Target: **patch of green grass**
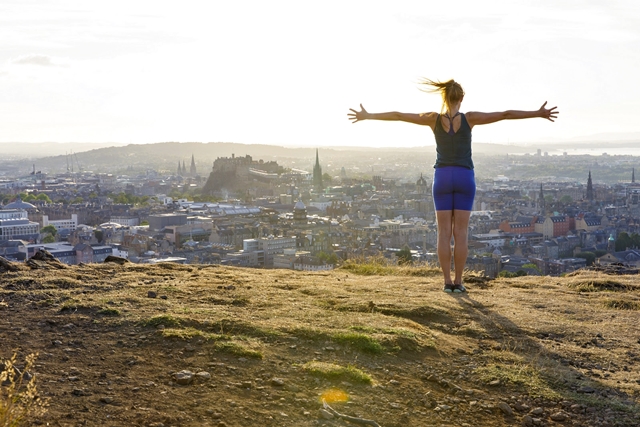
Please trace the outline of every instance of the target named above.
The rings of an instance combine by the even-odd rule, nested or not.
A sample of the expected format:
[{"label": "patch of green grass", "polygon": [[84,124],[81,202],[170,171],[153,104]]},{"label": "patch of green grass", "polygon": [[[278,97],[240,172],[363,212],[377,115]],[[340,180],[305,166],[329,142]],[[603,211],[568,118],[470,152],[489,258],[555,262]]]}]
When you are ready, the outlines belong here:
[{"label": "patch of green grass", "polygon": [[251,349],[239,343],[232,341],[222,341],[216,343],[215,348],[216,350],[227,353],[232,354],[239,357],[244,357],[256,359],[263,359],[263,354],[259,351]]},{"label": "patch of green grass", "polygon": [[378,332],[378,330],[374,328],[367,326],[351,326],[349,329],[360,332],[366,333],[370,333],[370,334]]},{"label": "patch of green grass", "polygon": [[355,349],[366,353],[375,354],[379,354],[383,353],[385,349],[383,345],[371,336],[360,333],[350,332],[341,332],[333,335],[332,338],[337,343],[348,345]]},{"label": "patch of green grass", "polygon": [[370,375],[359,369],[351,365],[345,367],[340,365],[329,363],[316,361],[312,361],[304,364],[302,368],[309,373],[314,376],[331,380],[343,381],[347,381],[364,384],[372,384],[373,381]]},{"label": "patch of green grass", "polygon": [[177,327],[181,325],[181,320],[169,314],[165,315],[155,316],[149,319],[140,321],[140,324],[143,326],[158,327],[156,326],[163,325],[169,328],[173,327]]},{"label": "patch of green grass", "polygon": [[97,312],[98,315],[111,316],[118,316],[120,315],[120,311],[114,308],[103,308]]},{"label": "patch of green grass", "polygon": [[195,337],[201,337],[210,338],[207,336],[211,335],[204,332],[195,328],[188,327],[186,328],[166,328],[162,330],[162,336],[165,338],[173,338],[185,340],[189,340]]},{"label": "patch of green grass", "polygon": [[516,363],[512,364],[506,363],[497,363],[491,364],[474,369],[474,373],[478,375],[481,380],[487,383],[495,380],[499,380],[501,384],[511,384],[524,388],[531,397],[540,397],[548,399],[559,399],[563,396],[554,388],[554,384],[549,380],[545,379],[541,372],[528,364]]},{"label": "patch of green grass", "polygon": [[355,259],[351,259],[344,262],[340,269],[354,274],[367,276],[371,275],[386,276],[408,276],[431,277],[441,275],[442,271],[439,269],[424,265],[414,266],[400,266],[396,265],[391,261],[383,257],[375,257],[377,258]]},{"label": "patch of green grass", "polygon": [[632,287],[623,283],[614,280],[608,279],[590,279],[586,280],[577,280],[573,282],[568,283],[567,286],[579,292],[591,292],[614,291],[621,291],[630,290]]},{"label": "patch of green grass", "polygon": [[636,301],[622,300],[606,300],[603,304],[605,308],[615,309],[622,310],[640,310],[640,303]]}]

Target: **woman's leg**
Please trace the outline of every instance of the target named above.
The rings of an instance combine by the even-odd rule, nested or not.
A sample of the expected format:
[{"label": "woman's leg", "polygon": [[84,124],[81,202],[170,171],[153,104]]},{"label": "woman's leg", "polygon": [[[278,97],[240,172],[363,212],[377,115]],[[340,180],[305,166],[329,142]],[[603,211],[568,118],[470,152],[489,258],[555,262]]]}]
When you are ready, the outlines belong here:
[{"label": "woman's leg", "polygon": [[454,249],[454,263],[455,273],[454,284],[462,284],[462,276],[468,254],[468,230],[470,215],[471,211],[454,209],[453,214],[453,227]]},{"label": "woman's leg", "polygon": [[442,210],[440,211],[436,211],[436,215],[438,232],[437,249],[438,260],[443,272],[445,284],[452,284],[451,275],[451,261],[452,255],[451,248],[452,226],[452,210]]}]

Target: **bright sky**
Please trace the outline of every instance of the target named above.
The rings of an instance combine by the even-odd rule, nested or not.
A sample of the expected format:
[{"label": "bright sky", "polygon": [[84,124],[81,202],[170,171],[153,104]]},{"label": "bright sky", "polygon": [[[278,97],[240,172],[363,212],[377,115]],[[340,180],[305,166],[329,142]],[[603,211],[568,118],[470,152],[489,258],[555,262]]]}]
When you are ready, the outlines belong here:
[{"label": "bright sky", "polygon": [[464,1],[449,2],[352,0],[346,1],[219,1],[82,1],[0,0],[0,142],[105,142],[142,143],[168,141],[233,142],[304,146],[421,146],[434,144],[430,129],[403,123],[373,122],[349,123],[347,112],[361,103],[371,112],[392,111],[413,112],[440,111],[440,97],[417,90],[420,77],[444,80],[454,77],[467,91],[462,110],[491,111],[538,108],[545,100],[562,111],[556,123],[535,119],[475,127],[473,141],[501,143],[537,142],[611,132],[640,132],[640,1],[612,1]]}]

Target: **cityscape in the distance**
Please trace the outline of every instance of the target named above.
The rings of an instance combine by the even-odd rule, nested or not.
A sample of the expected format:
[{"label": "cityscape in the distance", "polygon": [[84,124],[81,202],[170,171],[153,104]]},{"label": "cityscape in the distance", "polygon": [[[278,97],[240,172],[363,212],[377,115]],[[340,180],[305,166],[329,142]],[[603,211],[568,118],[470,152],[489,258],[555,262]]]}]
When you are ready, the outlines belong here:
[{"label": "cityscape in the distance", "polygon": [[[410,253],[412,262],[438,265],[435,251],[437,232],[431,189],[434,154],[431,146],[418,149],[319,149],[213,143],[207,144],[163,143],[100,148],[72,153],[63,143],[57,149],[70,151],[46,157],[17,157],[0,165],[0,257],[24,262],[42,248],[67,265],[102,261],[108,256],[118,256],[140,263],[170,262],[219,264],[261,268],[284,268],[302,270],[329,270],[352,258],[383,257],[395,263],[400,253]],[[499,275],[559,275],[592,265],[623,264],[632,270],[640,264],[640,182],[638,157],[627,155],[576,155],[565,152],[555,155],[533,146],[506,155],[507,147],[476,145],[477,194],[470,224],[468,268],[494,278]]]}]

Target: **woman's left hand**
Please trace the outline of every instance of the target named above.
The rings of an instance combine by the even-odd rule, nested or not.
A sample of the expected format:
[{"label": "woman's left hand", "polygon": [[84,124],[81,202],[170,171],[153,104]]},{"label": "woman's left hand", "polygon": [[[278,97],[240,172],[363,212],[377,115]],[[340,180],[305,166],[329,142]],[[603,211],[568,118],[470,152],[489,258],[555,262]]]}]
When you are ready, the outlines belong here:
[{"label": "woman's left hand", "polygon": [[560,112],[556,110],[557,108],[558,107],[554,107],[547,109],[545,107],[547,103],[545,100],[545,103],[540,107],[539,111],[541,119],[542,118],[544,118],[553,122],[557,117],[558,113]]}]

